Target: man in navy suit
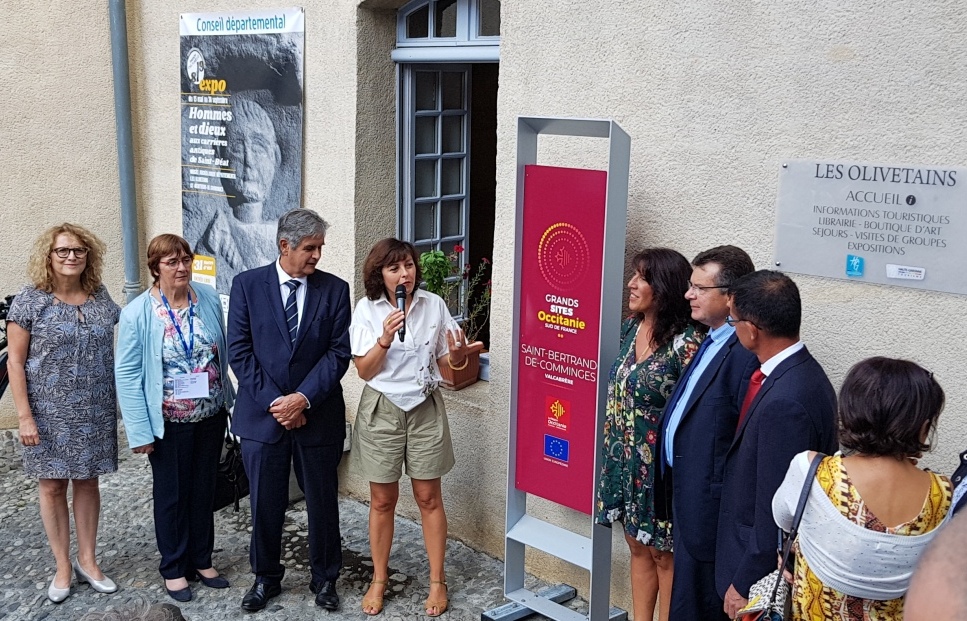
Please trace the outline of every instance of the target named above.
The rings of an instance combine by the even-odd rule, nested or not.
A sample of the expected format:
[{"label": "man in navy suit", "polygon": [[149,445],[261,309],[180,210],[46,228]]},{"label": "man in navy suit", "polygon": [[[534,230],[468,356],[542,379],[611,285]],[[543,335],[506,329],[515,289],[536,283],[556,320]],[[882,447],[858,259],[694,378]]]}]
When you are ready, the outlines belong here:
[{"label": "man in navy suit", "polygon": [[291,467],[305,496],[309,528],[310,589],[316,594],[316,604],[333,611],[340,605],[335,585],[342,563],[337,498],[337,471],[345,436],[345,406],[340,381],[347,370],[351,355],[348,335],[351,313],[347,282],[316,269],[329,225],[313,211],[297,208],[280,217],[277,234],[278,261],[238,274],[232,284],[229,310],[228,345],[231,366],[240,383],[231,430],[242,438],[242,459],[250,482],[252,521],[250,562],[257,581],[241,601],[244,611],[261,611],[270,599],[280,594],[284,567],[281,562],[282,530],[288,499],[288,481]]},{"label": "man in navy suit", "polygon": [[731,618],[746,605],[750,586],[777,567],[778,529],[772,517],[772,500],[794,456],[803,451],[812,450],[830,454],[836,451],[835,393],[824,371],[800,341],[801,303],[798,287],[787,275],[775,271],[759,270],[738,280],[730,289],[730,318],[726,321],[735,327],[739,341],[758,358],[761,366],[752,374],[743,397],[736,434],[727,454],[717,541],[715,575],[717,588],[724,601],[724,611]]},{"label": "man in navy suit", "polygon": [[759,364],[754,355],[739,344],[733,327],[725,323],[729,313],[727,290],[733,282],[754,270],[753,262],[746,252],[736,246],[719,246],[700,253],[692,262],[693,270],[685,297],[690,301],[692,319],[709,327],[709,332],[699,351],[680,378],[662,416],[657,451],[662,463],[655,488],[666,497],[657,503],[666,507],[671,502],[674,531],[674,576],[670,606],[670,619],[710,621],[724,619],[723,602],[715,588],[714,567],[717,527],[726,453],[734,437],[738,416],[740,388]]}]

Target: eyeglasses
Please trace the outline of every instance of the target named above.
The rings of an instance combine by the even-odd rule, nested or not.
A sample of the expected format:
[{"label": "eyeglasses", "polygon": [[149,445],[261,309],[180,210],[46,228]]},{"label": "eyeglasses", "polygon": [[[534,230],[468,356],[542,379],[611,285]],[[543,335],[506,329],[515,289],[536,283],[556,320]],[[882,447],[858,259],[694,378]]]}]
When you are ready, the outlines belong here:
[{"label": "eyeglasses", "polygon": [[725,322],[729,325],[734,327],[737,324],[741,322],[745,322],[749,323],[757,328],[759,326],[752,321],[745,319],[738,319],[734,318],[730,315],[726,317]]},{"label": "eyeglasses", "polygon": [[172,269],[177,269],[179,266],[188,267],[192,264],[193,258],[192,256],[185,256],[179,259],[172,259],[165,261],[161,261],[160,264]]},{"label": "eyeglasses", "polygon": [[699,295],[706,290],[715,289],[728,289],[729,285],[718,285],[706,286],[696,285],[689,281],[688,282],[688,291],[692,291]]},{"label": "eyeglasses", "polygon": [[87,247],[60,247],[59,248],[55,248],[51,251],[59,258],[64,259],[68,258],[72,252],[77,259],[85,258],[89,250]]}]

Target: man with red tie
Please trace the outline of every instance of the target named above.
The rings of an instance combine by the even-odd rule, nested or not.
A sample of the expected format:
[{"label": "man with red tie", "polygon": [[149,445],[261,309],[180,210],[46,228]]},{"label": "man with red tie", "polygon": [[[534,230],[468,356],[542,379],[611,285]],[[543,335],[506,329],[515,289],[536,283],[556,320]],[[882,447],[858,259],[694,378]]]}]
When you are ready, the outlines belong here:
[{"label": "man with red tie", "polygon": [[777,527],[772,516],[772,500],[794,455],[810,449],[830,454],[836,451],[835,392],[823,369],[800,341],[801,301],[797,286],[787,275],[775,271],[761,270],[738,279],[730,289],[730,316],[727,322],[735,327],[737,337],[744,347],[755,354],[760,364],[750,379],[742,401],[735,437],[727,453],[718,528],[715,575],[716,586],[724,601],[724,611],[731,619],[746,604],[751,585],[775,569],[777,564]]}]

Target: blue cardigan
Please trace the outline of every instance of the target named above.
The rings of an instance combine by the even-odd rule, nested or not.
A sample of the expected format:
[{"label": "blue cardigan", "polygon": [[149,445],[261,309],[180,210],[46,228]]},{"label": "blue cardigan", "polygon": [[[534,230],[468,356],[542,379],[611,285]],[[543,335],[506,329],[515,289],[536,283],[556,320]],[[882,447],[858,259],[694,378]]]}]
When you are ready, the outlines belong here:
[{"label": "blue cardigan", "polygon": [[[124,308],[120,316],[115,362],[115,378],[118,400],[129,444],[132,448],[147,445],[164,436],[164,423],[162,413],[163,374],[162,359],[162,348],[165,324],[153,311],[149,288]],[[218,294],[212,287],[198,283],[191,283],[199,301],[196,309],[205,326],[219,326],[216,339],[223,382],[224,406],[230,409],[234,401],[235,392],[229,376],[228,352],[225,336],[225,325]]]}]

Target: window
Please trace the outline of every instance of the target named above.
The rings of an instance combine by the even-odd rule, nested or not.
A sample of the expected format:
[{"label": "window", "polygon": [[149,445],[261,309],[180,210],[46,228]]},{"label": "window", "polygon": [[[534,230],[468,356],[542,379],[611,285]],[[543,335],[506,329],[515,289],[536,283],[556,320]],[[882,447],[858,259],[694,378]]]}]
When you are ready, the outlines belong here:
[{"label": "window", "polygon": [[[402,237],[415,243],[419,252],[435,249],[450,253],[456,245],[467,247],[468,197],[470,164],[469,159],[469,117],[468,100],[470,72],[467,66],[447,64],[443,65],[406,65],[403,69],[403,107],[412,113],[401,138],[403,159],[401,180],[404,206],[401,213]],[[465,259],[462,253],[459,267],[462,273]],[[455,311],[456,300],[447,300]]]},{"label": "window", "polygon": [[500,24],[500,0],[417,0],[406,5],[399,10],[397,41],[397,47],[450,46],[499,46]]},{"label": "window", "polygon": [[[419,251],[440,250],[448,254],[457,246],[463,246],[458,273],[492,255],[496,148],[496,102],[501,4],[499,0],[414,0],[400,9],[397,18],[397,47],[391,56],[400,66],[399,113],[399,237],[414,243]],[[456,296],[474,298],[480,292],[468,292],[459,276],[453,278],[462,282]],[[446,300],[458,320],[458,299]]]}]

